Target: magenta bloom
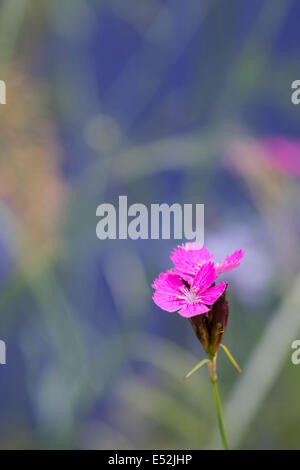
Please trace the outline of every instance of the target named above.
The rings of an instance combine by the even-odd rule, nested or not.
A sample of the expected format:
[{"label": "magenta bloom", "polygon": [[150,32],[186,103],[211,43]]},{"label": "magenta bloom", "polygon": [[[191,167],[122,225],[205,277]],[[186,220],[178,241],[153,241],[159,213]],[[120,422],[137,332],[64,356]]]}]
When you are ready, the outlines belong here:
[{"label": "magenta bloom", "polygon": [[[187,243],[184,245],[179,246],[175,249],[170,257],[175,266],[175,269],[182,278],[188,282],[191,282],[202,266],[209,262],[213,262],[214,257],[209,252],[206,247],[201,247],[201,245],[195,242],[191,243]],[[238,250],[226,257],[222,262],[214,264],[214,267],[216,275],[229,271],[238,267],[244,254],[243,250]]]},{"label": "magenta bloom", "polygon": [[300,141],[279,136],[276,136],[265,139],[262,143],[262,148],[266,151],[266,155],[269,160],[274,167],[278,170],[296,177],[300,177]]},{"label": "magenta bloom", "polygon": [[197,243],[193,242],[178,246],[170,255],[175,267],[165,273],[161,273],[152,286],[155,290],[153,297],[154,302],[162,309],[171,312],[177,312],[182,316],[190,319],[196,335],[210,358],[214,358],[222,341],[227,324],[229,310],[226,295],[227,283],[214,284],[219,274],[229,271],[239,266],[244,253],[241,249],[236,251],[231,255],[227,256],[222,262],[214,264],[213,256],[208,250]]},{"label": "magenta bloom", "polygon": [[213,263],[209,261],[202,264],[197,270],[196,274],[189,283],[176,271],[170,271],[166,273],[161,273],[159,277],[154,282],[152,287],[156,290],[153,296],[154,301],[161,309],[171,312],[177,311],[181,316],[189,318],[209,312],[212,306],[223,293],[226,288],[226,282],[213,286],[217,278],[217,274]]}]

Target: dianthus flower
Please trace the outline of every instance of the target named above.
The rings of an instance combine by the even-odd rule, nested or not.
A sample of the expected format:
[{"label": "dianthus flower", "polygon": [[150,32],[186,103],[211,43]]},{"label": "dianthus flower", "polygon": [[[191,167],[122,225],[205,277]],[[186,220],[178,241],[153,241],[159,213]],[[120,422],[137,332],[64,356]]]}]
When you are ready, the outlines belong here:
[{"label": "dianthus flower", "polygon": [[214,258],[207,248],[195,242],[184,244],[175,248],[170,257],[174,265],[172,269],[159,275],[152,285],[154,289],[153,300],[157,306],[169,312],[176,312],[183,317],[190,319],[197,337],[207,353],[207,358],[199,362],[186,376],[186,378],[207,362],[216,399],[220,430],[224,448],[228,448],[222,417],[220,402],[217,386],[216,362],[218,349],[221,345],[228,356],[237,369],[241,372],[240,368],[226,347],[221,343],[226,329],[228,317],[228,302],[226,298],[227,282],[216,283],[218,276],[239,266],[244,254],[243,250],[237,250],[233,254],[226,256],[223,261],[215,263]]}]

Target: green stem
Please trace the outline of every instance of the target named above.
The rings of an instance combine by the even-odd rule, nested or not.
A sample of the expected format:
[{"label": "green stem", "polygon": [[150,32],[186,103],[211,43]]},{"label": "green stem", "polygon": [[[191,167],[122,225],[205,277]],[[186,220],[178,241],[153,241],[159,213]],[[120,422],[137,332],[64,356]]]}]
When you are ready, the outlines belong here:
[{"label": "green stem", "polygon": [[228,450],[228,444],[225,431],[222,415],[222,411],[220,399],[218,390],[217,383],[216,381],[212,381],[216,402],[217,408],[218,420],[220,431],[221,436],[224,449],[224,450]]}]

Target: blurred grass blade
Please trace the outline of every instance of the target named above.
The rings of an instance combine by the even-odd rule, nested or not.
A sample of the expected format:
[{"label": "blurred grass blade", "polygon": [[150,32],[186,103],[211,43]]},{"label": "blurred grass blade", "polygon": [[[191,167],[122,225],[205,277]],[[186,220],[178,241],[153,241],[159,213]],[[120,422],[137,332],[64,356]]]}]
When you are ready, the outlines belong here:
[{"label": "blurred grass blade", "polygon": [[[238,448],[242,442],[245,435],[267,395],[275,382],[284,364],[286,365],[286,359],[292,341],[300,330],[299,300],[300,284],[300,275],[287,293],[283,302],[277,311],[268,322],[267,327],[249,359],[245,373],[240,378],[230,393],[230,397],[225,410],[225,421],[230,421],[230,439],[232,448]],[[218,430],[216,427],[211,444],[211,448],[216,448],[218,444]]]},{"label": "blurred grass blade", "polygon": [[206,358],[201,361],[187,374],[186,375],[184,378],[185,379],[187,379],[195,372],[205,364],[209,362],[209,359]]},{"label": "blurred grass blade", "polygon": [[167,430],[172,433],[174,439],[179,440],[184,445],[190,445],[195,446],[199,445],[199,436],[201,436],[207,431],[207,425],[206,421],[199,419],[199,415],[182,400],[171,393],[159,387],[141,381],[133,376],[129,376],[124,384],[119,388],[118,393],[120,402],[126,406],[126,410],[132,408],[135,416],[141,415],[146,417],[162,429]]},{"label": "blurred grass blade", "polygon": [[4,0],[1,5],[0,14],[0,64],[9,62],[12,58],[24,15],[28,0]]},{"label": "blurred grass blade", "polygon": [[225,352],[232,363],[238,371],[240,373],[242,373],[242,369],[241,369],[236,361],[233,357],[229,350],[228,349],[225,345],[221,344],[222,347]]}]

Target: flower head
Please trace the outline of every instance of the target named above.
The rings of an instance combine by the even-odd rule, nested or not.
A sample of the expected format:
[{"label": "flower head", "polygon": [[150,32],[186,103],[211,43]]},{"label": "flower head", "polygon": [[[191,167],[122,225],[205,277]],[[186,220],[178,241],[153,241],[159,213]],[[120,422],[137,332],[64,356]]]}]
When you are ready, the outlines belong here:
[{"label": "flower head", "polygon": [[[213,262],[214,257],[210,253],[206,247],[202,247],[199,243],[194,242],[179,246],[174,250],[170,257],[174,264],[177,272],[187,281],[191,281],[203,265],[209,262]],[[238,250],[228,256],[221,262],[213,264],[217,275],[229,271],[238,267],[243,256],[243,250]]]},{"label": "flower head", "polygon": [[190,284],[183,279],[176,271],[170,271],[162,274],[154,281],[153,286],[155,290],[153,297],[154,302],[161,308],[167,311],[172,312],[178,311],[181,316],[189,318],[201,314],[208,312],[217,299],[222,295],[226,287],[226,282],[213,286],[217,276],[212,261],[202,265]]},{"label": "flower head", "polygon": [[299,178],[300,174],[300,140],[292,139],[281,136],[273,136],[263,140],[261,143],[263,151],[265,151],[266,158],[268,159],[272,167],[279,172],[287,174],[296,178]]},{"label": "flower head", "polygon": [[214,263],[213,255],[204,247],[195,242],[179,246],[170,255],[175,267],[165,273],[161,273],[152,286],[155,290],[153,297],[154,302],[162,309],[171,312],[178,312],[182,317],[190,318],[195,332],[198,338],[206,351],[211,357],[215,355],[220,345],[227,325],[228,313],[228,303],[225,296],[227,283],[223,282],[216,285],[215,283],[219,274],[229,271],[239,266],[244,253],[239,249],[219,263]]}]

